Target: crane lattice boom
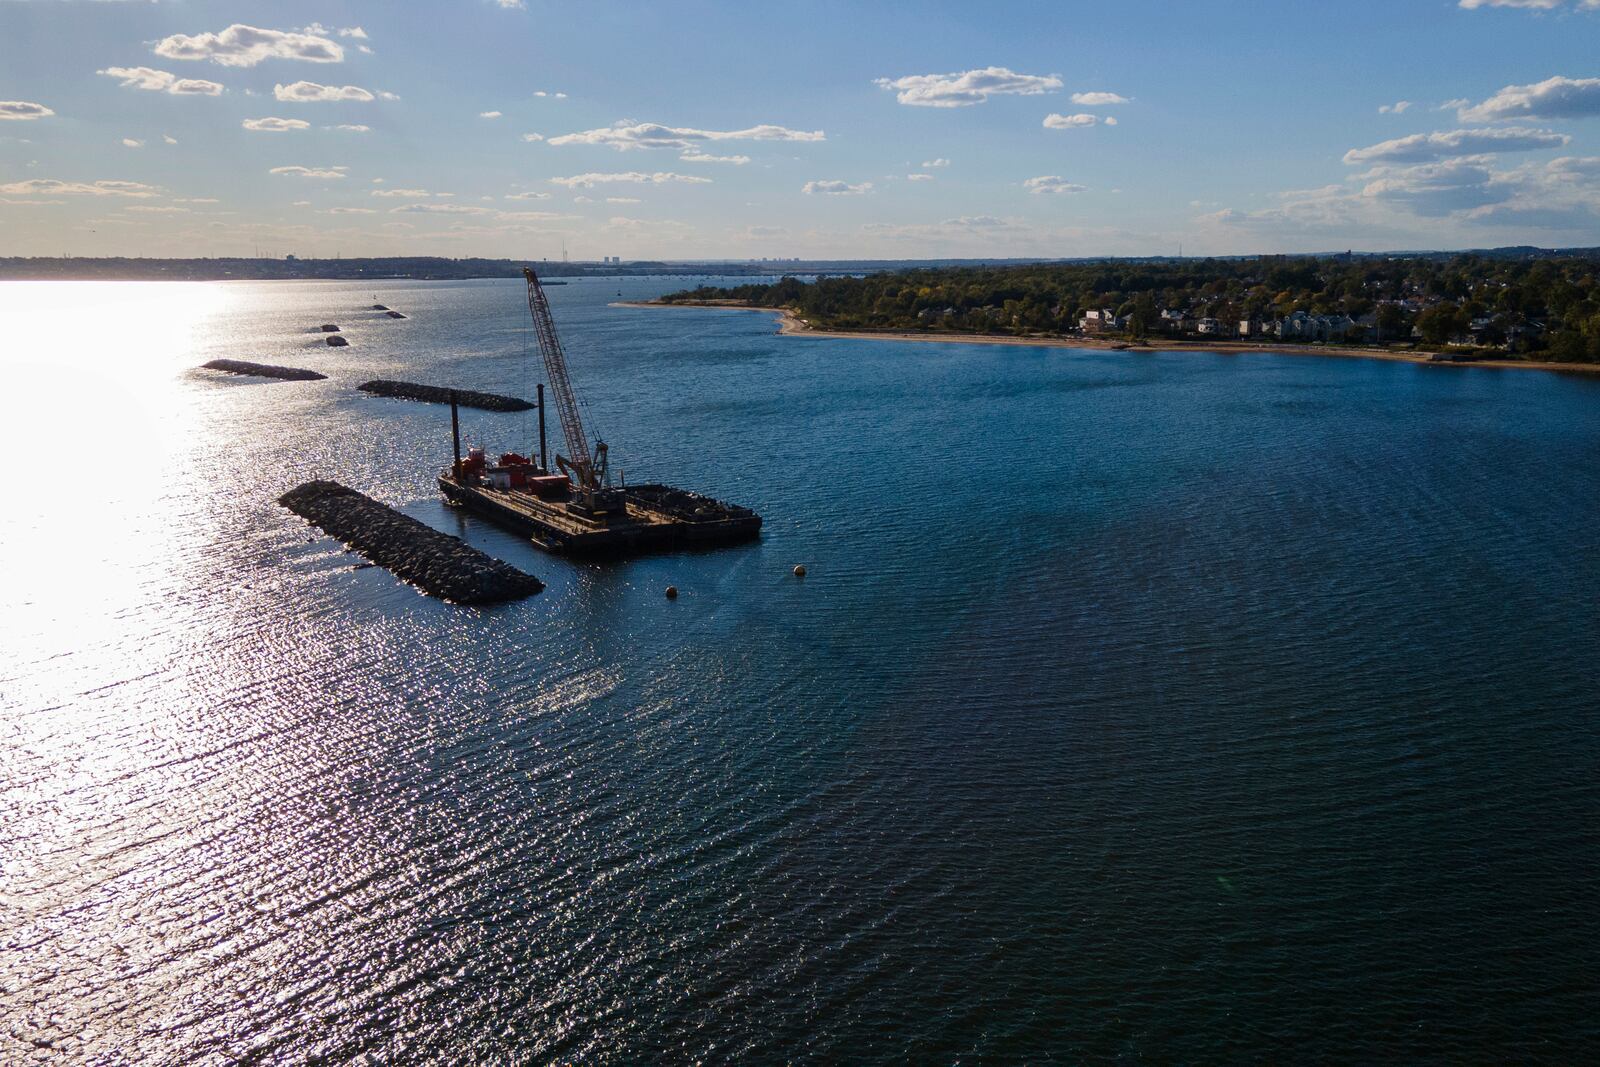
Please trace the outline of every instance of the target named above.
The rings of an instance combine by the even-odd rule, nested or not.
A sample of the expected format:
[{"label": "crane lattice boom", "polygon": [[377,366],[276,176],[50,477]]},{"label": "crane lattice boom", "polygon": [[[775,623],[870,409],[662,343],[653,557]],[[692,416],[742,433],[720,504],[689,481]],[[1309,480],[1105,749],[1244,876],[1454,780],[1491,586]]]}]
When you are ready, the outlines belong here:
[{"label": "crane lattice boom", "polygon": [[528,303],[536,335],[562,427],[571,466],[577,470],[579,483],[589,489],[598,488],[599,478],[581,420],[577,398],[569,376],[563,351],[546,296],[533,269],[525,267]]}]

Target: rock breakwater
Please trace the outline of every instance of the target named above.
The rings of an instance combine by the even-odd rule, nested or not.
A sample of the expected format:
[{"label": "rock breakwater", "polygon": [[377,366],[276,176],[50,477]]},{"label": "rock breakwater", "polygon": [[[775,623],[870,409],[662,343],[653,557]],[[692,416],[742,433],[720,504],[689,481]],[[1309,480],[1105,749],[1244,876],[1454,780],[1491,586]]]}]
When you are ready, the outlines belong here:
[{"label": "rock breakwater", "polygon": [[229,359],[215,359],[203,364],[204,368],[222,371],[233,374],[266,377],[285,380],[325,380],[327,376],[313,370],[263,364]]},{"label": "rock breakwater", "polygon": [[341,484],[330,480],[315,480],[301,485],[280,496],[277,502],[425,592],[462,605],[489,604],[521,599],[539,592],[545,587],[538,579]]},{"label": "rock breakwater", "polygon": [[[448,388],[393,380],[372,380],[357,386],[360,390],[376,395],[388,397],[438,403],[450,403],[452,390]],[[515,397],[465,390],[454,390],[457,404],[461,406],[499,412],[516,412],[530,410],[535,406],[526,400]]]}]

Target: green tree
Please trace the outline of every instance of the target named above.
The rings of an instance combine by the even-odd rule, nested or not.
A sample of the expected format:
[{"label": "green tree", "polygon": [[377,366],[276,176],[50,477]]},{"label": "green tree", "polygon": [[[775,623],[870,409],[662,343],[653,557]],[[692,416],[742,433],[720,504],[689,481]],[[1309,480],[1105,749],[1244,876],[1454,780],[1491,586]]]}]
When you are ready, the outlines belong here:
[{"label": "green tree", "polygon": [[1465,327],[1461,310],[1453,303],[1439,303],[1423,311],[1418,317],[1417,326],[1424,340],[1430,344],[1437,345],[1444,344],[1453,336],[1461,332]]},{"label": "green tree", "polygon": [[1378,339],[1382,342],[1392,342],[1402,340],[1409,334],[1405,311],[1397,304],[1387,302],[1379,307],[1376,314],[1376,322],[1378,333]]}]

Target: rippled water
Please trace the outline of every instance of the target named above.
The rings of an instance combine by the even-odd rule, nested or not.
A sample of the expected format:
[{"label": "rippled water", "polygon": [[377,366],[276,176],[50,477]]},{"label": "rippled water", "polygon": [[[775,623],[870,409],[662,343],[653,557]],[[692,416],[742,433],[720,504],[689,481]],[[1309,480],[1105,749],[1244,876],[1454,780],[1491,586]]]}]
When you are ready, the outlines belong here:
[{"label": "rippled water", "polygon": [[[9,398],[0,436],[10,475],[0,537],[0,1059],[154,1063],[350,1059],[674,1061],[1493,1060],[1576,1062],[1600,1056],[1600,380],[1286,356],[1145,355],[777,337],[764,314],[610,308],[676,283],[578,281],[549,291],[593,418],[630,480],[663,479],[756,507],[767,519],[759,545],[604,565],[564,562],[440,505],[432,481],[449,450],[447,411],[354,392],[378,375],[529,394],[525,306],[515,283],[0,285],[0,362]],[[272,502],[310,476],[334,476],[544,578],[545,594],[491,611],[446,606],[368,568]],[[219,355],[320,369],[329,382],[253,382],[189,369]],[[468,434],[504,449],[530,439],[530,416],[471,413]],[[352,347],[330,350],[308,329],[341,323]],[[411,316],[394,321],[362,309],[377,300]]]}]

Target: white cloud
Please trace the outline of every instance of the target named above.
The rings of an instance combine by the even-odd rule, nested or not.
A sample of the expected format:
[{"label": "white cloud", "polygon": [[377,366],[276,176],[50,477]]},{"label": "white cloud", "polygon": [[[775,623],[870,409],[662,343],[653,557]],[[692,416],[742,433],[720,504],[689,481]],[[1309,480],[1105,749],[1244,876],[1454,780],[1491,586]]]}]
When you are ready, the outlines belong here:
[{"label": "white cloud", "polygon": [[428,190],[417,188],[387,188],[371,190],[369,195],[374,197],[389,198],[422,199],[436,195]]},{"label": "white cloud", "polygon": [[551,92],[543,90],[534,91],[532,95],[537,98],[568,99],[568,94],[564,92]]},{"label": "white cloud", "polygon": [[941,157],[921,162],[921,168],[928,169],[944,168],[950,166],[950,160]]},{"label": "white cloud", "polygon": [[1548,162],[1544,167],[1547,173],[1560,179],[1600,179],[1600,157],[1562,157]]},{"label": "white cloud", "polygon": [[156,188],[142,183],[111,180],[102,180],[91,183],[67,182],[51,179],[31,179],[0,186],[0,194],[33,196],[38,195],[69,195],[118,196],[132,198],[148,198],[156,195]]},{"label": "white cloud", "polygon": [[1460,223],[1477,226],[1526,227],[1568,231],[1569,242],[1575,229],[1600,234],[1600,157],[1563,157],[1543,163],[1529,162],[1508,170],[1493,170],[1493,157],[1479,156],[1409,165],[1380,165],[1354,178],[1362,184],[1353,189],[1339,185],[1280,194],[1281,206],[1252,212],[1226,210],[1202,217],[1201,222],[1272,232],[1345,237],[1361,230],[1389,240],[1408,220],[1450,218]]},{"label": "white cloud", "polygon": [[357,207],[347,207],[341,206],[327,209],[320,213],[334,215],[359,214],[377,214],[377,209]]},{"label": "white cloud", "polygon": [[1380,105],[1377,111],[1381,114],[1402,114],[1413,106],[1412,101],[1401,100],[1391,104]]},{"label": "white cloud", "polygon": [[899,241],[934,241],[946,246],[949,241],[975,237],[1016,236],[1026,231],[1037,232],[1038,227],[1016,219],[1009,219],[986,215],[975,215],[946,219],[936,223],[909,224],[867,223],[861,227],[862,232],[881,238]]},{"label": "white cloud", "polygon": [[326,128],[337,131],[359,133],[366,133],[371,132],[371,127],[363,124],[340,124]]},{"label": "white cloud", "polygon": [[532,143],[536,143],[546,140],[540,133],[524,133],[521,138],[525,142]]},{"label": "white cloud", "polygon": [[130,138],[124,138],[120,141],[122,145],[129,148],[142,148],[144,145],[144,141]]},{"label": "white cloud", "polygon": [[1342,233],[1362,221],[1361,198],[1350,193],[1341,186],[1333,185],[1322,189],[1282,195],[1285,201],[1279,206],[1255,211],[1243,211],[1227,208],[1197,217],[1195,221],[1203,225],[1266,232],[1320,233]]},{"label": "white cloud", "polygon": [[550,178],[549,182],[568,188],[590,188],[597,184],[614,183],[660,184],[675,183],[709,184],[711,179],[668,172],[628,172],[614,173],[590,172],[573,176]]},{"label": "white cloud", "polygon": [[490,209],[469,205],[425,203],[411,203],[391,208],[389,213],[416,213],[462,215],[479,215],[492,213]]},{"label": "white cloud", "polygon": [[1447,161],[1395,167],[1382,165],[1363,176],[1370,179],[1360,192],[1363,197],[1400,204],[1418,215],[1436,217],[1483,206],[1505,199],[1505,191],[1494,189],[1494,176],[1484,163],[1476,159],[1452,159]]},{"label": "white cloud", "polygon": [[873,187],[873,182],[850,183],[839,180],[816,180],[806,182],[802,189],[802,193],[809,195],[819,194],[832,196],[861,195],[868,193]]},{"label": "white cloud", "polygon": [[251,67],[270,57],[323,63],[342,62],[345,53],[341,45],[320,35],[263,29],[234,23],[221,32],[192,35],[176,34],[159,41],[152,51],[166,58],[188,60],[209,60],[220,65],[238,67]]},{"label": "white cloud", "polygon": [[163,92],[174,95],[220,95],[224,90],[224,86],[217,82],[201,79],[181,78],[170,72],[143,66],[135,67],[109,67],[95,72],[100,75],[119,79],[122,87],[148,91]]},{"label": "white cloud", "polygon": [[553,137],[548,141],[552,145],[605,145],[620,150],[656,148],[684,151],[695,149],[707,141],[739,140],[816,142],[826,140],[823,131],[798,131],[779,126],[765,124],[735,131],[713,131],[688,128],[677,128],[651,123],[637,123],[623,119],[612,126]]},{"label": "white cloud", "polygon": [[175,145],[179,143],[176,139],[169,135],[163,134],[162,140],[166,144],[171,145]]},{"label": "white cloud", "polygon": [[642,202],[641,198],[625,197],[606,197],[605,202],[611,204],[637,204]]},{"label": "white cloud", "polygon": [[368,39],[368,35],[364,29],[358,25],[354,27],[342,28],[337,31],[339,36],[349,38],[364,40]]},{"label": "white cloud", "polygon": [[1045,175],[1025,180],[1022,184],[1031,194],[1073,194],[1086,191],[1087,187],[1080,184],[1069,182],[1059,175]]},{"label": "white cloud", "polygon": [[[1496,8],[1500,7],[1541,10],[1550,10],[1561,6],[1566,0],[1459,0],[1459,6],[1464,9]],[[1584,0],[1582,6],[1589,7],[1596,6],[1594,0]]]},{"label": "white cloud", "polygon": [[497,119],[502,117],[502,112],[497,110],[491,110],[487,111],[479,112],[479,117],[483,119]]},{"label": "white cloud", "polygon": [[285,132],[293,130],[301,130],[309,127],[309,122],[298,119],[288,119],[276,117],[265,117],[243,120],[242,127],[247,130],[265,132]]},{"label": "white cloud", "polygon": [[904,105],[948,108],[981,104],[994,95],[1037,95],[1060,89],[1063,83],[1058,75],[1041,76],[1020,74],[1003,67],[992,66],[963,72],[907,76],[895,79],[879,78],[873,82],[879,87],[896,92],[898,102]]},{"label": "white cloud", "polygon": [[608,219],[603,229],[638,237],[652,237],[676,242],[692,236],[695,232],[693,227],[679,221],[662,219],[652,220],[635,219],[624,216],[613,216]]},{"label": "white cloud", "polygon": [[506,194],[505,199],[512,200],[535,200],[550,199],[550,194],[542,192],[528,191],[509,194]]},{"label": "white cloud", "polygon": [[271,168],[268,173],[276,175],[296,176],[311,179],[342,179],[346,177],[345,171],[349,168],[342,166],[323,168],[310,168],[303,166],[295,165]]},{"label": "white cloud", "polygon": [[[1051,113],[1043,121],[1042,125],[1047,128],[1056,129],[1071,129],[1093,127],[1101,122],[1100,117],[1089,113],[1078,113],[1070,115]],[[1107,124],[1115,124],[1114,120],[1106,119]]]},{"label": "white cloud", "polygon": [[302,80],[287,85],[279,84],[274,87],[274,99],[285,102],[336,102],[340,101],[369,102],[376,98],[371,91],[357,86],[347,85],[342,87],[320,84]]},{"label": "white cloud", "polygon": [[1571,138],[1551,131],[1516,127],[1502,128],[1462,129],[1450,131],[1411,135],[1348,151],[1342,159],[1352,165],[1378,162],[1396,162],[1417,163],[1499,152],[1536,150],[1564,146]]},{"label": "white cloud", "polygon": [[500,211],[495,213],[496,219],[503,222],[536,223],[571,220],[579,219],[579,216],[561,214],[549,212],[525,211]]},{"label": "white cloud", "polygon": [[1457,113],[1462,122],[1495,121],[1510,119],[1561,119],[1600,116],[1600,78],[1577,79],[1555,76],[1538,83],[1506,86],[1478,105],[1462,109]]},{"label": "white cloud", "polygon": [[52,109],[38,103],[22,101],[0,101],[0,120],[34,120],[55,115]]},{"label": "white cloud", "polygon": [[750,163],[750,157],[740,154],[721,156],[700,152],[685,152],[678,157],[682,162],[713,163],[743,165]]},{"label": "white cloud", "polygon": [[1128,103],[1130,99],[1113,92],[1099,91],[1091,91],[1089,92],[1076,92],[1070,95],[1071,102],[1078,105],[1088,107],[1100,107]]},{"label": "white cloud", "polygon": [[911,173],[906,175],[907,181],[920,182],[934,181],[934,175],[926,173]]}]

